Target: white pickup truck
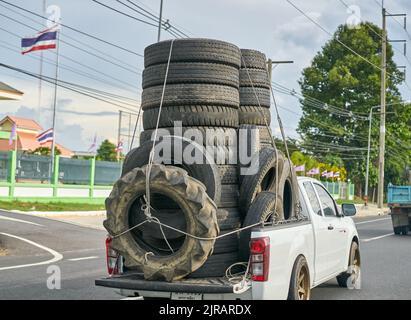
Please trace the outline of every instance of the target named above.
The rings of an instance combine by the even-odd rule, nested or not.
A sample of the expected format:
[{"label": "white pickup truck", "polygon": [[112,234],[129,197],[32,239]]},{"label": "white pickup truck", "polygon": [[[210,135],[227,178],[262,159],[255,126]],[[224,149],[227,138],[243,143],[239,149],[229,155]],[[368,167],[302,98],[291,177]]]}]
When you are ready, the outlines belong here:
[{"label": "white pickup truck", "polygon": [[[360,276],[360,264],[359,237],[353,220],[349,217],[356,214],[355,206],[351,204],[343,204],[340,210],[332,197],[320,182],[314,179],[301,177],[298,180],[301,201],[302,213],[307,219],[302,221],[259,227],[252,230],[250,246],[250,267],[251,277],[246,290],[236,290],[231,282],[224,278],[185,279],[173,282],[151,281],[144,280],[140,275],[121,271],[121,266],[117,273],[107,278],[96,280],[96,285],[114,288],[122,295],[135,297],[177,299],[215,299],[246,299],[251,300],[290,299],[301,300],[310,298],[311,289],[335,277],[341,287],[359,288]],[[110,249],[108,240],[107,260],[110,274],[112,273],[113,258],[115,254]]]}]

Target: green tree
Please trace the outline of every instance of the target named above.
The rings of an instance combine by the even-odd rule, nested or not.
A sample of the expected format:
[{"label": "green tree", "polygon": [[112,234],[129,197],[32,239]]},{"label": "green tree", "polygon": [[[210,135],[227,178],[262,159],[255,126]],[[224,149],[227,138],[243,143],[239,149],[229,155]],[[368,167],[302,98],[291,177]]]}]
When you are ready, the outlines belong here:
[{"label": "green tree", "polygon": [[[47,147],[39,147],[29,153],[32,154],[46,156],[50,156],[51,154],[51,148]],[[56,146],[54,149],[55,151],[55,155],[60,155],[61,153],[61,152]]]},{"label": "green tree", "polygon": [[[339,26],[332,39],[325,44],[320,52],[313,59],[311,65],[303,70],[302,77],[299,82],[303,96],[301,100],[303,115],[300,120],[298,130],[302,138],[305,150],[325,161],[330,160],[335,166],[342,166],[337,157],[343,160],[349,176],[359,188],[364,185],[365,175],[366,151],[368,136],[368,115],[371,107],[380,104],[380,91],[381,71],[376,66],[380,66],[381,54],[381,39],[372,29],[381,34],[381,30],[375,25],[367,22],[362,24],[357,28],[350,28],[345,25]],[[400,182],[404,170],[410,159],[410,149],[401,148],[401,144],[411,139],[410,120],[411,108],[400,105],[401,97],[397,86],[403,81],[403,73],[399,71],[393,60],[393,50],[389,43],[387,49],[387,89],[386,94],[387,104],[392,105],[386,110],[396,112],[387,114],[386,137],[386,182]],[[377,173],[378,159],[379,115],[375,113],[372,128],[371,177],[371,185],[375,183]],[[371,62],[374,66],[344,47],[338,40],[350,47]],[[327,154],[331,154],[334,159],[323,159]]]},{"label": "green tree", "polygon": [[97,155],[96,158],[97,160],[106,161],[113,161],[111,162],[117,161],[117,158],[116,145],[112,143],[108,140],[107,139],[102,142],[97,151]]}]

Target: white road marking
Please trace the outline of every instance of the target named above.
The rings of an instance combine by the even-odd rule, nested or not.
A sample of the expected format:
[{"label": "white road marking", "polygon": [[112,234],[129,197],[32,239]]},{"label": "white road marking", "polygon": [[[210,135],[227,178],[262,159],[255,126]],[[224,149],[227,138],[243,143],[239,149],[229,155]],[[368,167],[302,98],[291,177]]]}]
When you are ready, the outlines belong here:
[{"label": "white road marking", "polygon": [[391,220],[391,218],[380,218],[382,219],[377,219],[366,221],[355,223],[357,225],[365,224],[369,223],[378,222],[382,221]]},{"label": "white road marking", "polygon": [[86,257],[82,257],[78,258],[66,259],[69,261],[79,261],[86,260],[95,259],[99,257],[97,256],[90,256]]},{"label": "white road marking", "polygon": [[0,216],[0,219],[9,220],[9,221],[18,222],[34,225],[43,227],[43,225],[36,223],[24,220],[13,218],[2,216]]},{"label": "white road marking", "polygon": [[394,235],[394,233],[391,233],[387,234],[371,238],[365,239],[360,240],[363,242],[368,242],[381,239],[387,237]]},{"label": "white road marking", "polygon": [[54,250],[49,248],[30,240],[14,235],[9,234],[7,233],[3,233],[1,232],[0,234],[6,236],[14,238],[28,243],[41,249],[46,251],[52,255],[53,255],[53,258],[48,260],[36,263],[19,265],[6,267],[0,267],[0,271],[14,269],[29,267],[44,265],[54,263],[63,259],[63,255]]}]

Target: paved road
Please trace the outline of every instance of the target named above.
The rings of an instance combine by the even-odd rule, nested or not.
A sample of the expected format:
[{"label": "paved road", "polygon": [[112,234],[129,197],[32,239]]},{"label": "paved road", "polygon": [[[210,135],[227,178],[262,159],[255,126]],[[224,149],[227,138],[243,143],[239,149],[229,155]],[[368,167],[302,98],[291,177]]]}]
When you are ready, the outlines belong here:
[{"label": "paved road", "polygon": [[[0,256],[0,299],[120,299],[111,289],[94,287],[94,280],[105,275],[104,246],[105,232],[48,219],[4,212],[0,212],[0,241],[5,241],[12,252],[7,256]],[[390,218],[384,217],[357,220],[357,226],[361,239],[360,245],[362,257],[362,290],[340,289],[334,280],[327,283],[313,290],[313,299],[411,299],[411,279],[410,275],[411,265],[410,249],[411,245],[411,236],[393,236]],[[58,260],[50,264],[59,266],[62,280],[60,290],[51,290],[47,288],[47,269],[50,265],[35,265],[51,259]],[[28,263],[32,266],[14,268]],[[11,269],[4,269],[11,266],[15,266]],[[34,243],[26,243],[27,239]],[[9,220],[10,218],[22,220]],[[40,245],[45,247],[36,247]]]}]

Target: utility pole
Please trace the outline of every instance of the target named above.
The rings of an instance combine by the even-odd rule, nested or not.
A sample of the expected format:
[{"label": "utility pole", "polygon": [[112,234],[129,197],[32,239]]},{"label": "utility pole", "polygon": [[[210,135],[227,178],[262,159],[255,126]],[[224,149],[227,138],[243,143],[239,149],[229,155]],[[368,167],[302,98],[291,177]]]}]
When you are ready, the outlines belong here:
[{"label": "utility pole", "polygon": [[[120,109],[119,114],[118,132],[117,147],[118,149],[119,143],[120,145],[121,133],[122,117],[122,112]],[[118,162],[120,159],[120,150],[117,149],[117,160]]]},{"label": "utility pole", "polygon": [[378,208],[382,208],[384,200],[384,178],[385,156],[385,136],[386,128],[385,130],[386,112],[386,48],[387,44],[386,23],[386,11],[383,5],[382,10],[382,41],[381,64],[381,102],[380,127],[379,150],[379,168],[378,189],[378,193],[377,202]]},{"label": "utility pole", "polygon": [[163,0],[160,0],[160,9],[159,18],[158,33],[157,42],[159,42],[161,37],[161,32],[162,18],[163,4]]}]

